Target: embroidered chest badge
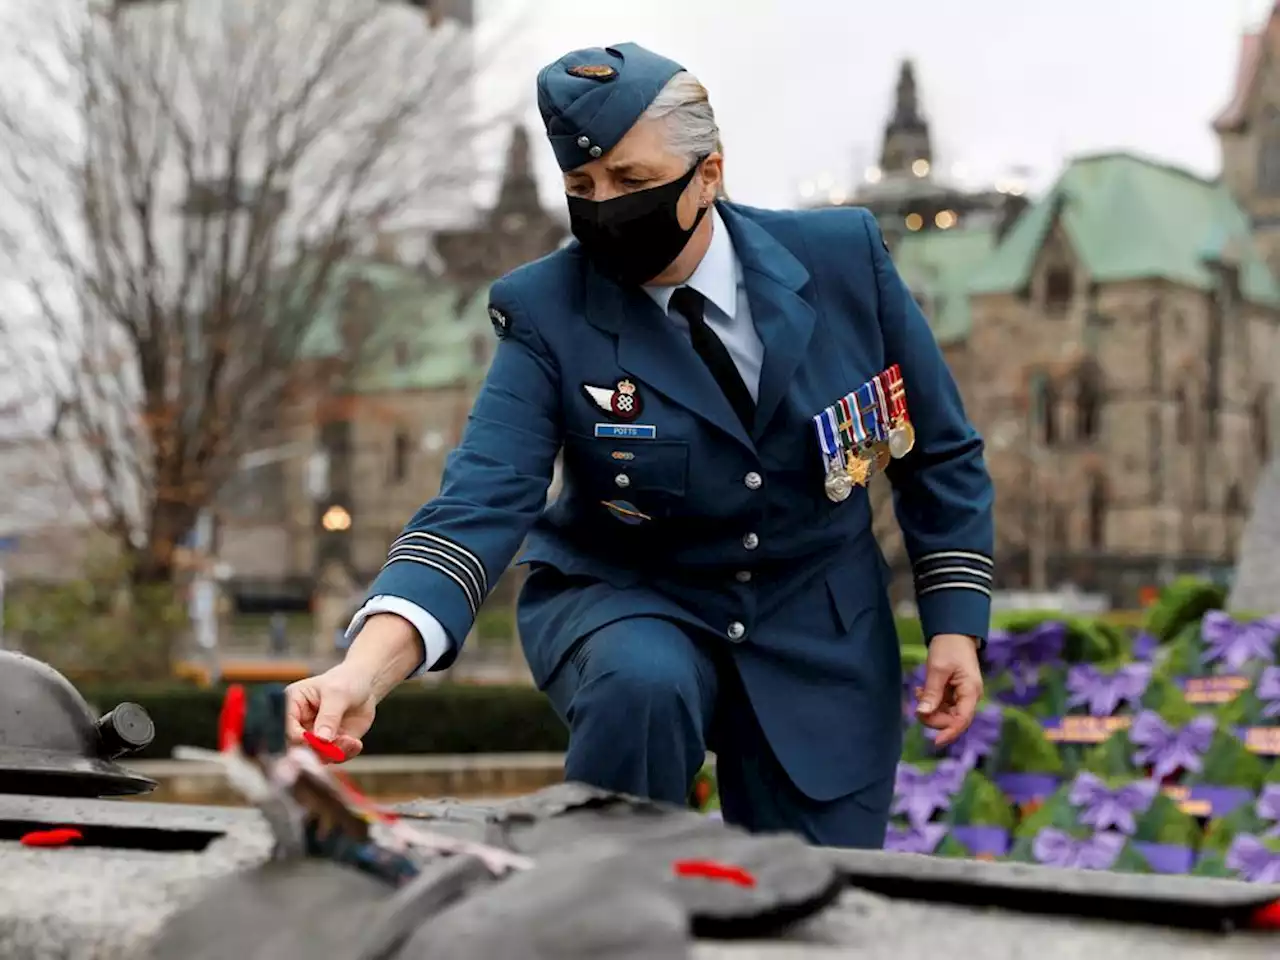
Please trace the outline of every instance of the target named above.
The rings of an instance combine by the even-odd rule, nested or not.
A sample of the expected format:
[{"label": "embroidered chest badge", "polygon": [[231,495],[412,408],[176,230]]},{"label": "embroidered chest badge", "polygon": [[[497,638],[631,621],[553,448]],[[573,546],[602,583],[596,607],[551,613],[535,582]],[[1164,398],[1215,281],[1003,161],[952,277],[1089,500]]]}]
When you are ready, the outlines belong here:
[{"label": "embroidered chest badge", "polygon": [[613,389],[593,386],[584,383],[582,387],[583,391],[599,410],[622,422],[632,422],[643,413],[643,402],[636,386],[632,381],[623,378]]}]

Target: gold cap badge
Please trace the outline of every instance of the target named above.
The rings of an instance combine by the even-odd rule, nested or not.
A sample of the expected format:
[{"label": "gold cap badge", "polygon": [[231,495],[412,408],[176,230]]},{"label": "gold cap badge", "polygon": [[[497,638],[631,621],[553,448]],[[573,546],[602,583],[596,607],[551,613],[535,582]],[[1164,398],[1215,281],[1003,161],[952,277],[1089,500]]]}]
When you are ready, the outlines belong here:
[{"label": "gold cap badge", "polygon": [[611,79],[616,75],[616,71],[613,67],[606,65],[589,65],[579,65],[568,68],[568,73],[573,76],[586,79],[603,80]]}]

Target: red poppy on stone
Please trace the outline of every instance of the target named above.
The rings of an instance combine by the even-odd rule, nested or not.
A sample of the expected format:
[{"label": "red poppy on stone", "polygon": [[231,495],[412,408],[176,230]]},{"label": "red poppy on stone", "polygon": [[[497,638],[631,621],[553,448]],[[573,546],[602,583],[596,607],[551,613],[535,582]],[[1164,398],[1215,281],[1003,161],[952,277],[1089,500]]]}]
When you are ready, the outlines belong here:
[{"label": "red poppy on stone", "polygon": [[744,887],[753,887],[757,884],[755,878],[743,868],[707,860],[683,860],[674,862],[673,867],[675,874],[680,877],[700,878],[720,882],[729,883]]},{"label": "red poppy on stone", "polygon": [[1250,927],[1254,929],[1280,930],[1280,901],[1275,901],[1257,910],[1251,918]]},{"label": "red poppy on stone", "polygon": [[81,831],[73,828],[57,828],[48,830],[29,832],[20,838],[21,845],[32,847],[61,847],[83,838]]}]

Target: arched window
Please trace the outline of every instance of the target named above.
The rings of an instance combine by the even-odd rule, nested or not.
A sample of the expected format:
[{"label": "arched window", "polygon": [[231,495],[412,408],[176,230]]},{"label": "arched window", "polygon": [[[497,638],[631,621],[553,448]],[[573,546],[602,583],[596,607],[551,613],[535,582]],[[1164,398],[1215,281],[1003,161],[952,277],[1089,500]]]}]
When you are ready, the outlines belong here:
[{"label": "arched window", "polygon": [[1242,532],[1246,518],[1246,510],[1239,483],[1233,482],[1228,488],[1224,504],[1225,524],[1227,535],[1227,555],[1232,558],[1237,556]]},{"label": "arched window", "polygon": [[1229,487],[1225,498],[1224,509],[1227,514],[1233,516],[1243,514],[1245,511],[1243,499],[1240,488],[1238,483],[1232,482]]},{"label": "arched window", "polygon": [[1051,315],[1061,315],[1068,310],[1074,297],[1075,289],[1075,280],[1073,272],[1069,266],[1050,266],[1046,272],[1045,285],[1045,308],[1047,313]]},{"label": "arched window", "polygon": [[396,432],[393,441],[391,472],[391,482],[400,483],[405,481],[410,471],[412,452],[412,442],[409,436],[404,430]]},{"label": "arched window", "polygon": [[1192,420],[1193,408],[1189,394],[1185,386],[1179,385],[1175,391],[1175,424],[1174,431],[1177,442],[1181,445],[1187,445],[1193,441],[1194,433]]},{"label": "arched window", "polygon": [[1102,405],[1102,388],[1100,372],[1094,364],[1090,363],[1085,365],[1080,372],[1077,384],[1076,409],[1076,436],[1079,441],[1092,441],[1098,437],[1101,427]]},{"label": "arched window", "polygon": [[1034,378],[1032,387],[1034,424],[1040,441],[1046,447],[1053,446],[1057,443],[1058,437],[1057,425],[1058,403],[1057,393],[1050,378],[1045,373],[1037,373]]},{"label": "arched window", "polygon": [[1088,544],[1095,551],[1103,550],[1106,545],[1106,525],[1108,502],[1105,479],[1095,475],[1090,481],[1087,508]]},{"label": "arched window", "polygon": [[1251,412],[1251,429],[1253,437],[1253,443],[1258,460],[1264,464],[1269,461],[1271,454],[1270,432],[1271,428],[1269,409],[1269,393],[1264,389],[1254,399]]}]

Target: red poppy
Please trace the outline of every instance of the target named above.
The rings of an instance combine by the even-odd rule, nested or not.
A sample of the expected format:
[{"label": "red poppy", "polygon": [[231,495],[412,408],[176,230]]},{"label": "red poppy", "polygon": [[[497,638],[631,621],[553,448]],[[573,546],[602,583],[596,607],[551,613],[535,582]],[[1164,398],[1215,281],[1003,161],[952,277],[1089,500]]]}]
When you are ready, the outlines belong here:
[{"label": "red poppy", "polygon": [[755,878],[743,868],[707,860],[683,860],[674,862],[673,868],[676,875],[682,877],[693,877],[729,883],[744,887],[753,887],[757,884]]},{"label": "red poppy", "polygon": [[305,741],[321,759],[331,763],[341,763],[346,759],[345,753],[331,741],[324,740],[310,731],[303,731],[303,737]]},{"label": "red poppy", "polygon": [[22,845],[34,847],[61,847],[83,838],[81,831],[73,828],[58,828],[48,830],[36,831],[25,834],[19,839]]}]

